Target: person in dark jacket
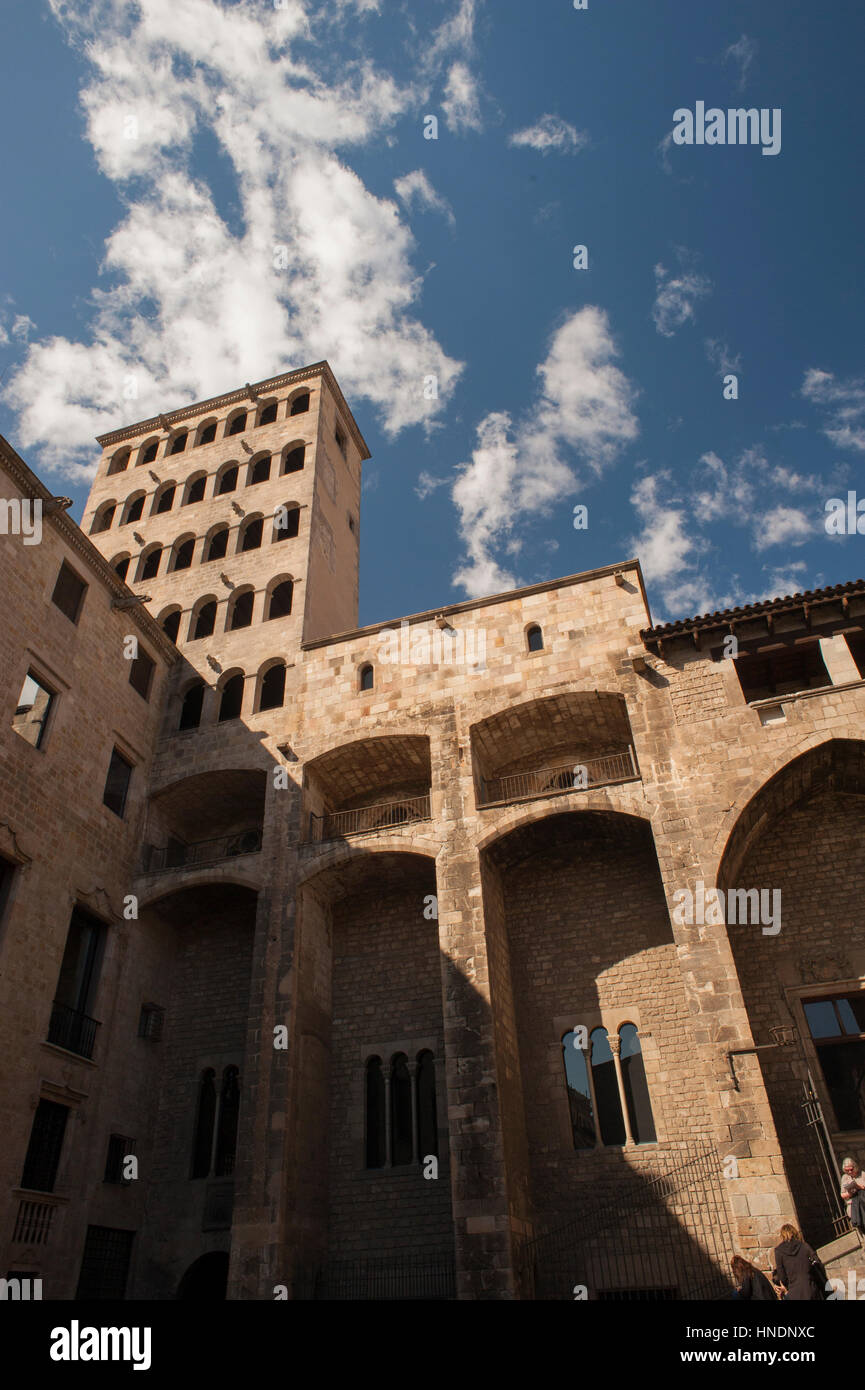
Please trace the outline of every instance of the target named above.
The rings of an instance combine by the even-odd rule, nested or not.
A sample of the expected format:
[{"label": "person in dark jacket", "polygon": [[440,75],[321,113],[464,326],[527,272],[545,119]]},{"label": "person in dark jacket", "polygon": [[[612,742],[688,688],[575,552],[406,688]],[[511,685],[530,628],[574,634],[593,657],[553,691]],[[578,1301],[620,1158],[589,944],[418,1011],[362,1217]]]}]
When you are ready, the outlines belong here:
[{"label": "person in dark jacket", "polygon": [[777,1302],[777,1295],[766,1275],[755,1266],[741,1256],[737,1255],[731,1258],[731,1266],[736,1286],[736,1292],[733,1296],[741,1300],[769,1301]]},{"label": "person in dark jacket", "polygon": [[787,1291],[787,1299],[794,1301],[819,1301],[825,1297],[825,1290],[822,1286],[825,1281],[825,1273],[813,1248],[803,1240],[800,1232],[793,1225],[785,1224],[780,1229],[781,1243],[775,1248],[774,1259],[780,1281]]}]

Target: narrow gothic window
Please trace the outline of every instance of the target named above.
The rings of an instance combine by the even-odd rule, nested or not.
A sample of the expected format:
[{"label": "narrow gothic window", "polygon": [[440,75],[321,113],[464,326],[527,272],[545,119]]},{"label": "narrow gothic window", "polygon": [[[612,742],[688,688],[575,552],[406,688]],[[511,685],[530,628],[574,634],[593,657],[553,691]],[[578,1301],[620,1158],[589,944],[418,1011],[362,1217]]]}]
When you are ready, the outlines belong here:
[{"label": "narrow gothic window", "polygon": [[405,1054],[400,1053],[393,1057],[391,1071],[391,1142],[393,1166],[409,1164],[412,1160],[412,1083]]},{"label": "narrow gothic window", "polygon": [[527,637],[528,651],[533,652],[543,650],[543,637],[541,628],[537,625],[531,625],[527,631]]},{"label": "narrow gothic window", "polygon": [[372,690],[374,686],[374,674],[372,665],[366,665],[361,668],[360,675],[360,690],[365,691]]},{"label": "narrow gothic window", "polygon": [[599,1125],[602,1143],[606,1146],[624,1146],[626,1136],[614,1060],[606,1029],[598,1027],[591,1034],[591,1056],[592,1078],[597,1106]]},{"label": "narrow gothic window", "polygon": [[222,1081],[216,1142],[215,1161],[215,1176],[227,1176],[233,1174],[234,1170],[238,1124],[240,1093],[238,1067],[230,1066],[224,1069]]},{"label": "narrow gothic window", "polygon": [[596,1147],[596,1136],[587,1062],[585,1049],[575,1046],[580,1036],[576,1030],[566,1034],[563,1040],[563,1053],[571,1127],[575,1149],[592,1149]]},{"label": "narrow gothic window", "polygon": [[366,1070],[366,1168],[381,1168],[385,1166],[386,1129],[385,1116],[385,1087],[381,1059],[376,1056],[368,1060]]},{"label": "narrow gothic window", "polygon": [[638,1031],[635,1025],[629,1023],[622,1026],[619,1031],[621,1046],[620,1056],[625,1097],[632,1137],[636,1143],[656,1143],[656,1133]]},{"label": "narrow gothic window", "polygon": [[209,1173],[214,1129],[216,1105],[215,1072],[211,1067],[202,1072],[200,1080],[197,1111],[190,1178],[206,1177]]},{"label": "narrow gothic window", "polygon": [[427,1050],[418,1054],[416,1076],[417,1123],[418,1131],[418,1156],[421,1162],[429,1155],[438,1156],[438,1140],[434,1060],[431,1052]]}]

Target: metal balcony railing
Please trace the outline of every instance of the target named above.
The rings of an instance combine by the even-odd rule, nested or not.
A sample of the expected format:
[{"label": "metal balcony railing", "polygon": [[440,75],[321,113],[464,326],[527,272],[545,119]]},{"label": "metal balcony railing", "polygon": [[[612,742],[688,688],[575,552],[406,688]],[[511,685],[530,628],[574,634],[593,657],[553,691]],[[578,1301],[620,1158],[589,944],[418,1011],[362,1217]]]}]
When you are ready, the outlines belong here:
[{"label": "metal balcony railing", "polygon": [[48,1030],[47,1041],[87,1059],[91,1060],[99,1023],[82,1012],[58,1001],[54,1001]]},{"label": "metal balcony railing", "polygon": [[258,852],[261,848],[262,833],[260,828],[252,828],[204,841],[190,843],[174,840],[164,847],[144,845],[142,855],[142,873],[164,872],[171,869],[193,867],[213,863],[226,858]]},{"label": "metal balcony railing", "polygon": [[56,1200],[50,1197],[29,1196],[19,1201],[12,1239],[14,1244],[23,1245],[44,1245],[48,1243],[54,1215],[57,1205]]},{"label": "metal balcony railing", "polygon": [[573,761],[489,779],[481,779],[478,804],[482,806],[565,793],[640,778],[632,747],[625,751],[581,762]]},{"label": "metal balcony railing", "polygon": [[381,829],[397,827],[415,821],[429,820],[431,816],[429,793],[423,796],[321,815],[311,814],[309,839],[313,842],[347,837],[351,835],[373,832]]}]

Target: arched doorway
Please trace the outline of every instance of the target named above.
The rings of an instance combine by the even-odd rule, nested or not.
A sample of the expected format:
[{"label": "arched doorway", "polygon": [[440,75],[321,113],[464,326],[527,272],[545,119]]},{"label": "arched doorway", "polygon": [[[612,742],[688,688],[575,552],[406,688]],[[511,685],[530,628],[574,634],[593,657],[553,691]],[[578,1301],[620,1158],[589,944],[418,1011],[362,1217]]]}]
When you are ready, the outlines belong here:
[{"label": "arched doorway", "polygon": [[229,1262],[229,1254],[223,1251],[214,1251],[201,1256],[187,1269],[180,1282],[176,1296],[178,1300],[216,1301],[225,1300],[226,1296]]}]

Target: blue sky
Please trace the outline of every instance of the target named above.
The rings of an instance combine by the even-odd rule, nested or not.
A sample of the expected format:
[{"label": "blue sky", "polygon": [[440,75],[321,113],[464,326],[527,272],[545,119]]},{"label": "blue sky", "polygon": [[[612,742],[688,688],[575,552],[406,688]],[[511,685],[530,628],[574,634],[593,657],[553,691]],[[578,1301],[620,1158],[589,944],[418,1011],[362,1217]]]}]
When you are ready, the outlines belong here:
[{"label": "blue sky", "polygon": [[[546,0],[533,7],[502,0],[295,0],[215,4],[212,0],[21,0],[4,18],[0,115],[7,133],[0,323],[0,429],[56,491],[71,493],[80,518],[99,431],[328,357],[370,447],[361,520],[361,623],[641,556],[656,621],[860,577],[862,537],[825,534],[825,502],[852,489],[865,498],[865,375],[862,251],[865,12],[853,3],[772,0],[711,6],[644,0]],[[675,110],[705,107],[781,109],[781,152],[766,156],[758,145],[677,146],[670,140]],[[723,399],[723,375],[738,376],[738,400]],[[588,507],[587,529],[573,529],[574,505]],[[588,269],[573,268],[574,246],[588,247]],[[424,139],[425,117],[436,116],[438,139]]]}]

